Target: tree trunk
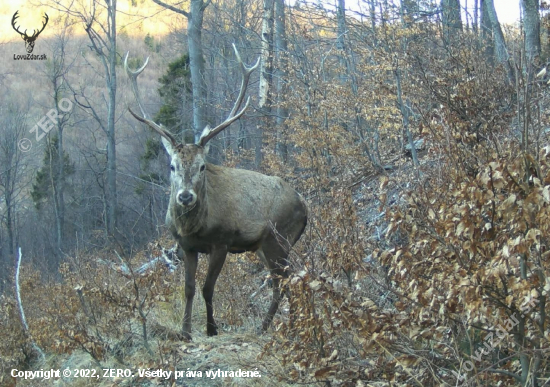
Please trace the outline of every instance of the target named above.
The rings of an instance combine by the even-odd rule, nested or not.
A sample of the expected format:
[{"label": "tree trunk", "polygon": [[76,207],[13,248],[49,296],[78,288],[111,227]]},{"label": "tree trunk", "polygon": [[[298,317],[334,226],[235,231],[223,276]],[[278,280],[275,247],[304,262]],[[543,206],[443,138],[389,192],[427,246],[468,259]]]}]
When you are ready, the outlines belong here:
[{"label": "tree trunk", "polygon": [[494,43],[492,33],[493,28],[489,17],[487,13],[487,8],[485,5],[485,0],[480,0],[480,31],[481,41],[483,45],[484,54],[488,61],[491,66],[494,62]]},{"label": "tree trunk", "polygon": [[539,0],[521,0],[524,16],[523,21],[525,36],[525,46],[527,65],[538,65],[534,63],[540,55],[541,51],[540,26],[539,8],[540,8]]},{"label": "tree trunk", "polygon": [[[63,82],[63,77],[66,71],[64,62],[65,56],[65,35],[63,32],[59,38],[59,46],[56,47],[50,79],[52,83],[54,106],[58,113],[56,122],[57,130],[57,164],[50,167],[50,173],[52,188],[54,195],[54,207],[56,223],[56,253],[59,259],[63,251],[65,220],[64,189],[65,188],[64,151],[63,134],[64,126],[68,119],[69,110],[66,106],[61,106],[60,102],[62,98]],[[50,155],[50,162],[56,158]]]},{"label": "tree trunk", "polygon": [[193,99],[193,117],[195,141],[198,141],[202,132],[207,125],[207,117],[206,113],[207,103],[207,91],[205,79],[205,62],[203,53],[202,38],[202,33],[205,5],[203,0],[192,0],[188,20],[188,40],[190,65]]},{"label": "tree trunk", "polygon": [[[14,233],[13,229],[14,225],[13,217],[12,198],[11,192],[7,191],[5,194],[6,216],[6,225],[8,237],[8,252],[10,257],[14,258]],[[7,186],[11,186],[10,178],[8,174],[7,182]]]},{"label": "tree trunk", "polygon": [[388,2],[388,0],[383,0],[378,3],[379,7],[380,20],[381,26],[381,30],[385,30],[386,24],[387,21],[385,17],[386,13],[389,9]]},{"label": "tree trunk", "polygon": [[376,5],[375,0],[369,0],[368,5],[369,3],[369,9],[371,25],[372,32],[374,37],[376,38]]},{"label": "tree trunk", "polygon": [[[274,0],[264,0],[264,8],[262,24],[261,47],[261,68],[259,88],[259,107],[264,117],[265,126],[269,127],[272,120],[271,118],[273,79],[273,44],[274,10]],[[261,124],[257,130],[255,150],[255,163],[258,168],[261,164],[262,158],[263,130]]]},{"label": "tree trunk", "polygon": [[116,157],[115,121],[116,99],[116,59],[117,55],[116,46],[116,0],[109,0],[107,9],[108,11],[108,35],[109,39],[108,64],[108,70],[106,75],[108,94],[109,99],[108,104],[107,139],[107,182],[106,186],[107,198],[107,220],[106,218],[107,231],[110,235],[114,235],[117,225],[117,202]]},{"label": "tree trunk", "polygon": [[188,27],[187,32],[193,99],[193,121],[195,142],[198,141],[202,132],[207,125],[207,90],[205,78],[205,62],[203,53],[202,38],[202,30],[203,26],[204,12],[210,1],[198,0],[191,0],[189,12],[175,7],[160,0],[153,0],[153,2],[165,8],[177,13],[184,15],[188,21]]},{"label": "tree trunk", "polygon": [[[57,203],[58,207],[56,219],[57,239],[57,247],[58,253],[61,253],[63,249],[65,216],[64,195],[65,178],[64,163],[63,129],[63,125],[59,122],[58,127],[58,172]],[[59,110],[59,105],[56,106]]]},{"label": "tree trunk", "polygon": [[409,119],[409,104],[405,105],[402,97],[401,76],[401,72],[398,66],[395,71],[395,75],[397,90],[397,100],[400,111],[401,112],[406,139],[411,147],[411,154],[415,168],[416,173],[418,178],[418,171],[419,163],[415,145],[414,140],[412,134],[410,130]]},{"label": "tree trunk", "polygon": [[286,129],[286,125],[285,121],[288,116],[288,109],[284,106],[286,94],[288,93],[287,81],[288,51],[287,36],[286,38],[285,7],[284,0],[275,0],[275,45],[278,61],[278,65],[276,71],[277,114],[276,115],[277,139],[276,150],[283,161],[287,161],[288,150],[285,137]]},{"label": "tree trunk", "polygon": [[479,1],[481,0],[474,0],[474,13],[473,28],[474,34],[477,34],[478,30],[479,20],[479,5],[480,7]]},{"label": "tree trunk", "polygon": [[505,67],[508,77],[509,83],[513,83],[513,71],[511,66],[509,62],[509,55],[507,51],[506,44],[499,20],[496,13],[493,0],[484,0],[484,5],[486,8],[486,12],[487,16],[491,23],[494,45],[494,55],[497,62],[501,64]]},{"label": "tree trunk", "polygon": [[402,15],[401,15],[403,20],[402,21],[406,24],[410,23],[418,14],[419,9],[419,5],[417,1],[411,0],[401,0],[400,5]]},{"label": "tree trunk", "polygon": [[444,38],[446,42],[450,42],[458,33],[462,31],[462,24],[460,12],[460,4],[459,0],[442,0],[441,4],[442,10],[442,22],[443,28]]},{"label": "tree trunk", "polygon": [[340,63],[342,67],[346,69],[346,73],[342,74],[341,81],[344,82],[349,78],[347,77],[352,77],[353,71],[351,64],[347,57],[346,46],[346,39],[345,39],[347,31],[345,9],[346,5],[345,0],[338,0],[337,9],[337,33],[336,46],[338,50],[338,54]]},{"label": "tree trunk", "polygon": [[345,51],[345,38],[346,30],[345,7],[345,0],[338,0],[337,7],[337,34],[336,45],[337,49],[343,52]]},{"label": "tree trunk", "polygon": [[[53,272],[57,271],[60,259],[62,248],[62,226],[60,206],[61,207],[59,191],[60,186],[58,185],[62,175],[55,176],[59,171],[60,173],[59,160],[54,162],[56,156],[51,153],[56,152],[58,156],[59,154],[55,148],[54,150],[54,142],[48,137],[49,168],[50,184],[52,188],[55,218],[56,223],[55,232],[56,247],[51,264],[51,268]],[[62,153],[60,157],[64,157]]]},{"label": "tree trunk", "polygon": [[0,118],[0,158],[0,197],[3,201],[5,210],[5,216],[2,220],[6,227],[7,235],[8,254],[10,259],[14,259],[18,237],[17,217],[18,205],[18,201],[21,200],[21,194],[26,187],[27,181],[23,172],[26,167],[23,163],[25,153],[21,150],[19,141],[27,132],[28,128],[26,120],[26,114],[15,108],[13,109],[9,108],[4,110]]}]

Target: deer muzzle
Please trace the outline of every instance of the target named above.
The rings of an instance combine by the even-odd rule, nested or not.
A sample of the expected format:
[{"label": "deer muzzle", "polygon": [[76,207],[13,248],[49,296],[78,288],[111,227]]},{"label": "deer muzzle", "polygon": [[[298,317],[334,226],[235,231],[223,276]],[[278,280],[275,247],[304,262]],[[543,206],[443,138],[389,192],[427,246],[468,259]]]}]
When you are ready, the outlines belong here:
[{"label": "deer muzzle", "polygon": [[192,190],[182,190],[178,192],[177,196],[177,200],[178,204],[185,206],[191,206],[195,204],[197,196],[196,195]]}]

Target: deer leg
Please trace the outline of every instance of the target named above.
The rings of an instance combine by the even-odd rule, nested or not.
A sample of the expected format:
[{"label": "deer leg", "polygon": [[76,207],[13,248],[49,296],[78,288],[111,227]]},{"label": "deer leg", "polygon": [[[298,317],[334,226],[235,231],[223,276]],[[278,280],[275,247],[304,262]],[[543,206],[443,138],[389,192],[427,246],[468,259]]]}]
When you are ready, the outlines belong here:
[{"label": "deer leg", "polygon": [[262,323],[262,331],[265,332],[271,324],[275,314],[277,312],[281,298],[280,279],[288,277],[288,272],[284,269],[288,264],[286,258],[287,254],[274,238],[265,242],[262,247],[257,253],[266,264],[270,271],[273,282],[273,297],[268,311]]},{"label": "deer leg", "polygon": [[227,251],[226,246],[222,247],[215,247],[211,252],[209,258],[209,266],[203,289],[203,296],[206,304],[207,320],[207,336],[214,336],[218,334],[217,327],[213,315],[213,309],[212,302],[215,284],[226,259]]},{"label": "deer leg", "polygon": [[278,276],[272,274],[273,286],[273,297],[268,311],[262,323],[262,332],[266,332],[271,324],[275,314],[277,312],[281,298],[280,285],[280,280]]},{"label": "deer leg", "polygon": [[185,278],[185,295],[186,301],[182,333],[185,339],[191,340],[191,318],[192,314],[193,300],[195,292],[195,276],[197,267],[198,257],[198,253],[185,251],[184,254]]}]

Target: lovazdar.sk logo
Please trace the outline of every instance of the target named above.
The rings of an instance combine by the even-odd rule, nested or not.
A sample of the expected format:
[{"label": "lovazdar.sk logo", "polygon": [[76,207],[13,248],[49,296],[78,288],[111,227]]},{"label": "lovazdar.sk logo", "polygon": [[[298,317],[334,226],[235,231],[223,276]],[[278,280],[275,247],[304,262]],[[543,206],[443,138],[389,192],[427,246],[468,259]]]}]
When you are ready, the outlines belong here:
[{"label": "lovazdar.sk logo", "polygon": [[25,46],[27,53],[26,55],[18,55],[14,54],[14,60],[43,60],[47,59],[45,54],[39,55],[34,55],[32,54],[36,40],[40,34],[45,28],[48,22],[49,18],[46,12],[43,17],[45,19],[43,22],[42,28],[38,30],[34,28],[32,35],[27,35],[27,29],[22,33],[16,25],[16,19],[19,17],[18,12],[20,11],[16,11],[12,18],[11,24],[13,28],[16,32],[20,34],[25,43]]}]

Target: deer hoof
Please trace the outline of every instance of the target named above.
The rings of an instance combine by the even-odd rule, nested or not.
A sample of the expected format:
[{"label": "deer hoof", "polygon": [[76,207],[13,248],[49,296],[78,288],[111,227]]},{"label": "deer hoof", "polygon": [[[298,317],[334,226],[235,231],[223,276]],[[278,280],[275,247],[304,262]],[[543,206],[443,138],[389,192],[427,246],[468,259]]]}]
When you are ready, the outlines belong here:
[{"label": "deer hoof", "polygon": [[263,333],[267,332],[267,331],[271,325],[272,321],[272,318],[267,318],[266,316],[266,318],[263,322],[261,328],[261,332]]},{"label": "deer hoof", "polygon": [[181,340],[186,341],[192,341],[192,339],[191,335],[187,332],[183,331],[180,336],[181,336]]},{"label": "deer hoof", "polygon": [[218,335],[218,330],[216,325],[208,324],[207,325],[207,336],[214,336]]}]

